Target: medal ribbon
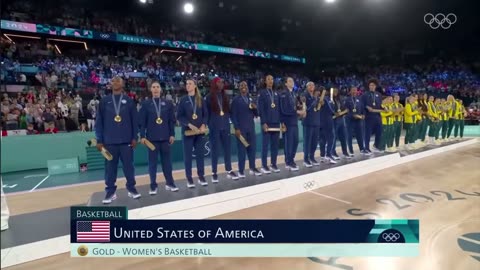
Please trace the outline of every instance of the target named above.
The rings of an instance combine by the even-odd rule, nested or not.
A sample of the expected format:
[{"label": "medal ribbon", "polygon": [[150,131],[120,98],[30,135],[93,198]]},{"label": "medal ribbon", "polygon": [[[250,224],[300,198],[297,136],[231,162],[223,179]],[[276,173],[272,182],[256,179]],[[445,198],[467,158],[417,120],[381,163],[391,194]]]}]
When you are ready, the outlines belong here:
[{"label": "medal ribbon", "polygon": [[152,100],[155,107],[156,112],[157,116],[157,118],[160,118],[161,114],[161,101],[159,97],[159,99],[158,106],[155,100],[155,98],[152,99]]},{"label": "medal ribbon", "polygon": [[123,97],[123,94],[120,95],[119,101],[118,105],[117,105],[115,97],[116,96],[112,94],[112,98],[115,111],[116,115],[116,116],[120,115],[121,102]]}]

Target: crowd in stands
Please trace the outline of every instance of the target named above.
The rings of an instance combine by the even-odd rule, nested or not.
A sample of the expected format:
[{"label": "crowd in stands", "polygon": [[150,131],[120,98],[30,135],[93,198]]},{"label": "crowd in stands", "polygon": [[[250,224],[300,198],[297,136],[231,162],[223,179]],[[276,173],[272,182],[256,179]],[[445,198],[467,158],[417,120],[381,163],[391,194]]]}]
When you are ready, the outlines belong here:
[{"label": "crowd in stands", "polygon": [[130,14],[123,14],[119,16],[110,11],[103,11],[96,9],[88,9],[81,2],[77,7],[75,3],[58,3],[54,6],[50,6],[42,1],[26,0],[22,1],[11,1],[1,15],[3,19],[22,22],[40,23],[49,25],[92,30],[109,33],[115,33],[126,34],[170,40],[174,40],[218,45],[230,47],[251,49],[295,56],[303,56],[304,50],[290,48],[292,44],[282,44],[282,46],[276,42],[258,36],[254,37],[240,37],[231,34],[206,31],[200,31],[199,29],[183,28],[173,24],[166,24],[156,21],[152,22],[138,15],[134,16]]},{"label": "crowd in stands", "polygon": [[[67,51],[61,54],[44,41],[34,41],[14,43],[2,38],[0,44],[0,59],[2,63],[0,74],[2,84],[16,84],[25,85],[25,91],[14,96],[4,94],[2,101],[2,121],[4,129],[28,129],[28,133],[33,134],[39,132],[54,133],[60,131],[93,130],[97,101],[110,92],[109,80],[116,75],[123,77],[128,95],[139,104],[148,96],[148,90],[153,80],[160,81],[166,97],[176,103],[185,92],[184,88],[186,79],[192,77],[196,79],[203,94],[208,92],[211,78],[221,76],[226,82],[226,87],[235,93],[240,81],[246,80],[253,95],[263,87],[263,79],[267,73],[273,73],[277,87],[282,87],[281,79],[285,76],[293,76],[297,91],[303,91],[309,79],[302,70],[301,64],[290,66],[282,62],[263,61],[256,63],[249,58],[226,55],[212,55],[185,53],[181,55],[161,53],[159,49],[129,46],[121,47],[92,47],[87,51]],[[372,77],[379,78],[384,92],[405,95],[416,92],[445,96],[450,93],[463,100],[469,108],[469,119],[480,120],[480,79],[467,64],[457,60],[449,61],[435,59],[430,62],[412,66],[398,65],[382,65],[378,66],[358,65],[332,67],[318,77],[315,83],[326,87],[337,86],[345,92],[350,86],[357,86],[362,91],[367,80]],[[32,74],[24,71],[23,67],[31,67],[38,71]]]}]

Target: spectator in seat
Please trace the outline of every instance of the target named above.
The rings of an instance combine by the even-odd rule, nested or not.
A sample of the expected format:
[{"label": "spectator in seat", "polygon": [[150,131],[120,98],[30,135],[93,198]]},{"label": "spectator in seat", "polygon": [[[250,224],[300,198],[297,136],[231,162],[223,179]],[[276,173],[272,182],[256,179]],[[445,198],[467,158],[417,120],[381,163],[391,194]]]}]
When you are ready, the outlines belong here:
[{"label": "spectator in seat", "polygon": [[48,126],[48,127],[45,131],[45,133],[49,133],[54,134],[58,133],[58,129],[56,128],[54,123],[52,121]]},{"label": "spectator in seat", "polygon": [[34,125],[32,124],[28,124],[27,127],[27,135],[35,135],[39,133],[38,131],[34,129]]},{"label": "spectator in seat", "polygon": [[51,122],[52,124],[55,120],[55,117],[51,111],[51,110],[48,106],[45,111],[44,113],[43,111],[42,117],[41,119],[44,124],[44,130],[47,130],[49,127]]}]

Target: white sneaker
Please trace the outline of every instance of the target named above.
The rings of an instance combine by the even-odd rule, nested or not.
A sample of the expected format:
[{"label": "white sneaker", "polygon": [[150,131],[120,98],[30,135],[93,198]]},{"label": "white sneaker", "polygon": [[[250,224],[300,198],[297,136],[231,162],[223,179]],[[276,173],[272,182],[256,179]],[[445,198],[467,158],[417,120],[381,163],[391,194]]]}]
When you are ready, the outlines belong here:
[{"label": "white sneaker", "polygon": [[341,160],[341,158],[339,156],[335,155],[332,156],[334,160]]},{"label": "white sneaker", "polygon": [[252,169],[250,169],[249,173],[251,174],[249,175],[261,176],[262,174],[262,172],[261,172],[256,168]]},{"label": "white sneaker", "polygon": [[327,161],[327,163],[331,164],[335,164],[338,162],[333,159],[335,158],[327,157],[326,157]]},{"label": "white sneaker", "polygon": [[102,200],[103,205],[104,204],[109,204],[117,198],[116,193],[111,194],[113,195],[107,196]]},{"label": "white sneaker", "polygon": [[187,183],[187,188],[195,188],[195,184],[193,183]]},{"label": "white sneaker", "polygon": [[292,165],[291,167],[290,165],[290,170],[293,171],[298,171],[299,169],[300,168],[296,165]]},{"label": "white sneaker", "polygon": [[312,166],[312,164],[308,162],[305,162],[303,163],[304,167],[309,168],[313,167]]},{"label": "white sneaker", "polygon": [[156,189],[151,190],[153,189],[150,189],[149,194],[150,195],[156,195],[158,190],[158,188],[154,188]]},{"label": "white sneaker", "polygon": [[262,166],[261,171],[263,174],[271,174],[271,172],[269,168],[263,168]]},{"label": "white sneaker", "polygon": [[172,186],[166,185],[165,188],[168,192],[169,191],[175,192],[179,190],[179,188],[175,186]]},{"label": "white sneaker", "polygon": [[137,199],[141,197],[141,194],[137,192],[128,192],[128,197],[135,199]]},{"label": "white sneaker", "polygon": [[246,178],[245,174],[239,172],[238,174],[237,174],[239,179],[244,178]]}]

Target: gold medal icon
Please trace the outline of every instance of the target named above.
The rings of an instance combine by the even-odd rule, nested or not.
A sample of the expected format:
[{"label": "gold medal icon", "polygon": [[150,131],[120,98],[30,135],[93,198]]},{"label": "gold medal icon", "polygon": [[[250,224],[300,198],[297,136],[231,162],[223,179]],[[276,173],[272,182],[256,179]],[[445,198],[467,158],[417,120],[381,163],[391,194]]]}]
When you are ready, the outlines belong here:
[{"label": "gold medal icon", "polygon": [[159,116],[156,120],[157,125],[158,124],[162,124],[163,122],[163,121]]},{"label": "gold medal icon", "polygon": [[82,245],[78,247],[77,251],[78,255],[82,256],[86,256],[88,253],[88,247],[84,245]]},{"label": "gold medal icon", "polygon": [[192,117],[192,119],[196,120],[198,118],[197,114],[193,114]]},{"label": "gold medal icon", "polygon": [[276,107],[275,103],[271,103],[271,108],[275,108]]},{"label": "gold medal icon", "polygon": [[224,116],[224,113],[222,109],[220,112],[220,116]]},{"label": "gold medal icon", "polygon": [[120,115],[116,115],[114,118],[114,121],[117,122],[121,122],[122,120],[121,116]]}]

